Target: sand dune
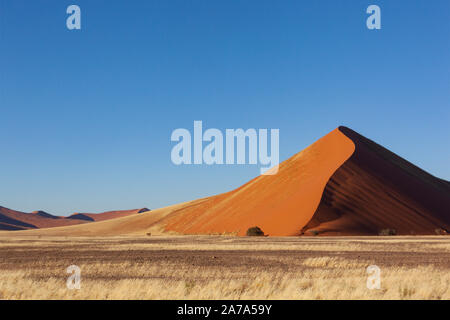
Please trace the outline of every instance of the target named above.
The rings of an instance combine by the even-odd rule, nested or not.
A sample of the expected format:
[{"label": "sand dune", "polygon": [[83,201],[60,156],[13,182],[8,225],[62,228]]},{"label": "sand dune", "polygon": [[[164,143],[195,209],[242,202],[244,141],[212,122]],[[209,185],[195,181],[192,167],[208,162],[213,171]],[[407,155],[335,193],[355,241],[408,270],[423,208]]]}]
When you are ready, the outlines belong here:
[{"label": "sand dune", "polygon": [[25,230],[12,232],[10,231],[0,232],[0,235],[29,236],[105,236],[128,235],[144,235],[150,232],[153,234],[167,234],[168,232],[161,227],[164,223],[164,219],[170,214],[203,200],[196,200],[187,203],[183,203],[150,211],[146,211],[138,214],[134,214],[122,217],[79,225],[75,225],[60,227],[55,227],[44,229]]},{"label": "sand dune", "polygon": [[385,229],[400,235],[448,233],[450,229],[450,183],[429,174],[374,142],[345,127],[339,127],[320,139],[304,150],[280,164],[278,174],[270,176],[260,176],[233,191],[148,212],[116,219],[80,225],[41,230],[17,231],[13,233],[54,235],[99,236],[173,233],[182,234],[227,234],[244,235],[249,227],[258,226],[269,236],[320,235],[377,235]]},{"label": "sand dune", "polygon": [[68,217],[56,216],[40,210],[29,213],[22,212],[10,209],[0,206],[0,230],[20,230],[35,229],[59,227],[79,224],[83,224],[87,222],[100,221],[122,217],[148,211],[147,208],[128,210],[111,211],[100,213],[92,213],[74,214]]},{"label": "sand dune", "polygon": [[236,190],[210,198],[196,205],[185,209],[180,213],[168,217],[166,229],[182,233],[234,233],[238,235],[244,235],[249,227],[258,226],[268,235],[298,235],[302,227],[310,220],[319,204],[323,190],[330,177],[354,152],[354,144],[337,129],[336,129],[301,152],[280,164],[279,170],[276,175],[259,176]]},{"label": "sand dune", "polygon": [[330,235],[337,234],[349,234],[353,235],[378,234],[380,230],[387,229],[395,230],[397,234],[447,234],[450,229],[450,183],[446,181],[436,178],[374,142],[345,127],[340,127],[339,130],[352,140],[356,147],[353,155],[333,174],[325,189],[319,206],[310,222],[303,228],[303,232],[311,232]]},{"label": "sand dune", "polygon": [[102,221],[126,216],[143,212],[150,211],[148,208],[140,208],[142,209],[122,210],[110,211],[99,213],[75,213],[66,218],[70,219],[79,219],[89,221]]},{"label": "sand dune", "polygon": [[54,219],[58,219],[62,217],[55,216],[46,212],[41,210],[38,210],[36,211],[31,212],[31,214],[42,217],[47,218]]},{"label": "sand dune", "polygon": [[83,223],[83,221],[73,220],[68,220],[55,216],[49,214],[42,211],[36,211],[31,213],[27,213],[13,210],[0,206],[0,230],[22,230],[29,229],[46,228],[60,226],[65,226],[74,224]]}]

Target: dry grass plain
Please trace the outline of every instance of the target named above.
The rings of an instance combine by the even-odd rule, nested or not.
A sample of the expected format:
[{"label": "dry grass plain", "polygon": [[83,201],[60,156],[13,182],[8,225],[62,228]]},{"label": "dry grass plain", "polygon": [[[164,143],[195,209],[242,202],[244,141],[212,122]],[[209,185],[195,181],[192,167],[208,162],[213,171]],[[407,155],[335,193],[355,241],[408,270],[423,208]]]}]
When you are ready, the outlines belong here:
[{"label": "dry grass plain", "polygon": [[[4,233],[0,238],[0,299],[7,299],[450,299],[450,236],[410,237],[306,237],[272,238],[217,236],[159,236],[137,237],[72,237],[16,236]],[[81,290],[70,290],[65,286],[68,275],[65,268],[74,264],[81,268]],[[366,284],[368,276],[365,269],[370,265],[377,265],[381,270],[381,289],[368,290]]]}]

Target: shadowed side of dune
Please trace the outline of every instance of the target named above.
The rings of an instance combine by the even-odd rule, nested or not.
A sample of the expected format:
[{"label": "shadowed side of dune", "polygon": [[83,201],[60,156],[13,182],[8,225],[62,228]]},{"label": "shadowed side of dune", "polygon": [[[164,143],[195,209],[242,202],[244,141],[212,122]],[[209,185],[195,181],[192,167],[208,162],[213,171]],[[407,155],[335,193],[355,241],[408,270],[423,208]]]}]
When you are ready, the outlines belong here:
[{"label": "shadowed side of dune", "polygon": [[82,220],[87,221],[94,221],[94,219],[85,214],[77,213],[75,213],[65,218],[68,219]]},{"label": "shadowed side of dune", "polygon": [[14,231],[21,230],[25,230],[29,229],[27,227],[23,227],[16,225],[7,224],[7,223],[0,222],[0,231]]},{"label": "shadowed side of dune", "polygon": [[10,217],[5,214],[0,214],[0,230],[19,230],[23,229],[36,228],[36,226],[32,224],[21,221]]},{"label": "shadowed side of dune", "polygon": [[37,210],[30,213],[32,214],[41,217],[51,219],[62,219],[61,217],[53,215],[41,210]]},{"label": "shadowed side of dune", "polygon": [[332,176],[325,188],[319,207],[311,220],[302,230],[304,234],[341,235],[376,235],[385,230],[389,229],[398,234],[426,234],[447,233],[450,229],[450,184],[431,175],[376,143],[345,127],[339,127],[340,131],[353,141],[356,148],[354,153]]}]

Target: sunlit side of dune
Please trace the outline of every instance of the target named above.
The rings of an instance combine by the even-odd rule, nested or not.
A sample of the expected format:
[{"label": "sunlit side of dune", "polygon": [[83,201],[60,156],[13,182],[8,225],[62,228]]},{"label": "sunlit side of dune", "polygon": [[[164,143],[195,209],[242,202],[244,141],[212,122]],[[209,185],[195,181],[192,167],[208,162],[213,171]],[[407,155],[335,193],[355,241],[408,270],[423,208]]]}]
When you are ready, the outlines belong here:
[{"label": "sunlit side of dune", "polygon": [[302,151],[280,164],[278,173],[274,175],[261,175],[236,190],[210,198],[194,206],[188,207],[181,212],[168,218],[166,229],[182,233],[192,234],[209,233],[234,233],[238,235],[244,235],[249,227],[258,226],[267,234],[273,236],[283,236],[298,235],[301,229],[312,217],[319,204],[323,190],[330,177],[351,155],[354,151],[354,146],[351,140],[336,129]]}]

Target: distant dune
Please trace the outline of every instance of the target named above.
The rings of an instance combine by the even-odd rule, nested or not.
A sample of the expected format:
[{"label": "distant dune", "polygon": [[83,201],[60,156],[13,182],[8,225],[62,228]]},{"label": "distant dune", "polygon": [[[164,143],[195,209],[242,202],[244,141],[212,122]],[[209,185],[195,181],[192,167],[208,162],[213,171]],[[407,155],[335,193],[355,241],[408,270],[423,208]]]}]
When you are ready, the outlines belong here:
[{"label": "distant dune", "polygon": [[68,217],[66,218],[71,219],[79,219],[89,221],[100,221],[112,219],[127,216],[132,214],[143,213],[141,212],[151,211],[147,208],[140,208],[142,209],[125,210],[107,211],[107,212],[92,214],[94,213],[75,213]]},{"label": "distant dune", "polygon": [[46,218],[55,219],[60,219],[60,217],[52,215],[53,214],[45,213],[47,212],[40,210],[36,210],[38,211],[34,211],[30,214],[34,214],[34,215]]},{"label": "distant dune", "polygon": [[87,222],[100,221],[121,217],[143,212],[149,210],[146,208],[129,210],[111,211],[96,214],[92,213],[74,214],[68,217],[56,216],[40,210],[28,213],[17,211],[0,206],[0,230],[21,230],[34,229],[49,228],[73,225],[78,224],[83,224]]},{"label": "distant dune", "polygon": [[[423,235],[448,234],[450,229],[450,183],[431,175],[372,141],[345,127],[339,127],[317,141],[307,148],[280,164],[278,174],[270,176],[259,176],[242,186],[227,193],[121,218],[73,226],[67,226],[42,230],[18,231],[13,233],[24,234],[66,235],[83,236],[137,235],[171,233],[180,234],[229,234],[244,235],[249,227],[258,226],[269,236],[328,235],[377,235],[384,232],[401,235]],[[82,214],[84,218],[93,218],[88,214]],[[110,213],[103,213],[107,216],[116,216]]]}]

